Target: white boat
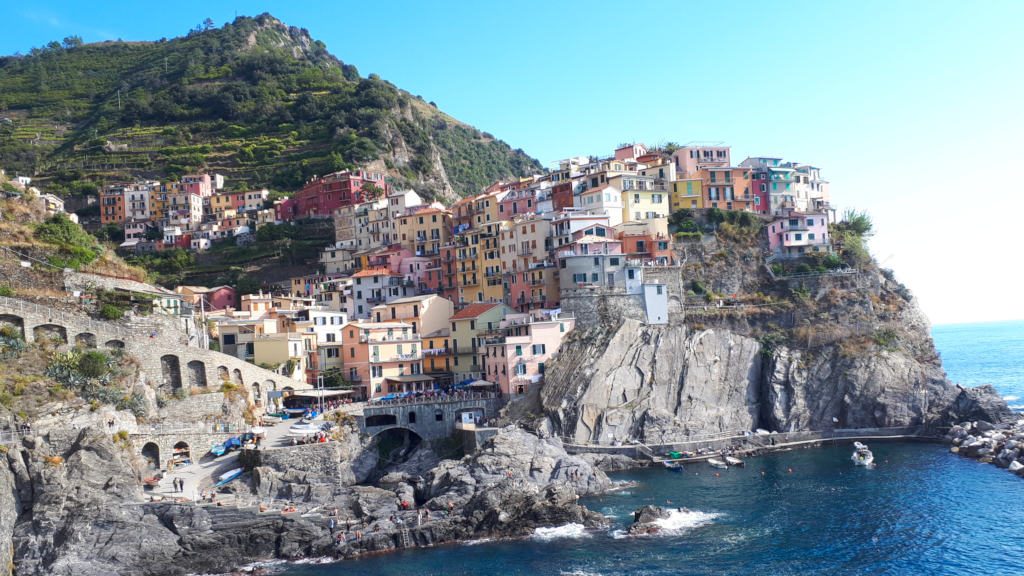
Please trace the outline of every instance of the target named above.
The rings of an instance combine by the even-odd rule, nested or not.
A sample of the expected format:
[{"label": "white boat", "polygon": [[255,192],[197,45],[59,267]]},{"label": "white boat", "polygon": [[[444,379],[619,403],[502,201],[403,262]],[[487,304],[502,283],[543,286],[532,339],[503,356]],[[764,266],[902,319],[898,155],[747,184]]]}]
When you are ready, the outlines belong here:
[{"label": "white boat", "polygon": [[726,463],[730,466],[739,467],[743,467],[745,463],[741,459],[731,456],[725,456],[724,459]]},{"label": "white boat", "polygon": [[728,464],[724,461],[720,460],[716,458],[711,458],[707,460],[708,464],[713,467],[723,469],[728,469]]},{"label": "white boat", "polygon": [[859,442],[854,442],[855,450],[851,457],[851,459],[855,465],[869,467],[873,465],[874,458],[872,453],[868,448],[868,446]]}]

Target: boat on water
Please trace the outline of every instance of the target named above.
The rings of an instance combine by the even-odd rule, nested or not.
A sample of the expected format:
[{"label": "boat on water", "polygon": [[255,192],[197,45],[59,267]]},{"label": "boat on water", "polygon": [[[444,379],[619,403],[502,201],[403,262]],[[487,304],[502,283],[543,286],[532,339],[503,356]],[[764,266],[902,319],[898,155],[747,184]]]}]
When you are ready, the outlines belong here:
[{"label": "boat on water", "polygon": [[244,468],[235,468],[218,476],[218,481],[214,485],[215,487],[219,487],[224,485],[236,479],[244,473]]},{"label": "boat on water", "polygon": [[725,456],[724,459],[727,465],[735,467],[742,467],[745,465],[744,461],[738,458],[731,456]]},{"label": "boat on water", "polygon": [[855,450],[851,457],[851,459],[855,465],[869,467],[873,466],[874,458],[872,453],[869,449],[868,446],[859,442],[854,442],[854,446]]},{"label": "boat on water", "polygon": [[668,471],[673,472],[682,472],[684,468],[682,463],[668,461],[664,461],[663,465]]},{"label": "boat on water", "polygon": [[727,469],[728,465],[725,461],[715,458],[711,458],[707,460],[708,464],[713,467],[723,469]]}]

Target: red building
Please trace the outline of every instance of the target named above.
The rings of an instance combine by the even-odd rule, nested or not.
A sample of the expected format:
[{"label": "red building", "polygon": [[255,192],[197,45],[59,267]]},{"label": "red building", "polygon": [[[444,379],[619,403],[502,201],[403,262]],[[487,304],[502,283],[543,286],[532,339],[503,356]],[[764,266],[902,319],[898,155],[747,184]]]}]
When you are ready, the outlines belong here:
[{"label": "red building", "polygon": [[295,195],[277,206],[277,218],[282,221],[289,221],[300,218],[331,218],[335,209],[371,200],[365,189],[371,185],[381,190],[384,195],[388,194],[390,187],[385,181],[383,174],[358,170],[337,172],[321,177],[312,179]]},{"label": "red building", "polygon": [[771,214],[770,199],[770,186],[768,172],[763,170],[760,171],[755,169],[751,173],[751,192],[754,198],[753,205],[753,211],[759,214]]},{"label": "red building", "polygon": [[568,181],[553,185],[551,189],[551,195],[554,211],[558,211],[565,208],[569,208],[573,206],[573,181]]}]

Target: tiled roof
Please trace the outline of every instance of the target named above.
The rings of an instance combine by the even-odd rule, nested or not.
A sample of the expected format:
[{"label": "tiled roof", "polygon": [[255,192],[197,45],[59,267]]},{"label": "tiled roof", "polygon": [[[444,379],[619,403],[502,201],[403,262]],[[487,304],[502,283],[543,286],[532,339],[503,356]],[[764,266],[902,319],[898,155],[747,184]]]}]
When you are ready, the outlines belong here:
[{"label": "tiled roof", "polygon": [[455,320],[475,318],[492,309],[499,305],[495,303],[474,303],[467,306],[451,316],[451,320]]}]

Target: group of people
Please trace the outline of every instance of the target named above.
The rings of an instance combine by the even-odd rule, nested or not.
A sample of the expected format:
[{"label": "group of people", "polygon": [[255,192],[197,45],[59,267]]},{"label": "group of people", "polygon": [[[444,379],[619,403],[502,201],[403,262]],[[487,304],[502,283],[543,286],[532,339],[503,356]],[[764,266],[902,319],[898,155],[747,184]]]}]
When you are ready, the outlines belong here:
[{"label": "group of people", "polygon": [[299,437],[292,437],[292,445],[303,445],[321,443],[326,443],[329,438],[327,431],[320,431],[318,432]]},{"label": "group of people", "polygon": [[184,480],[176,476],[172,481],[174,491],[179,493],[184,491]]}]

